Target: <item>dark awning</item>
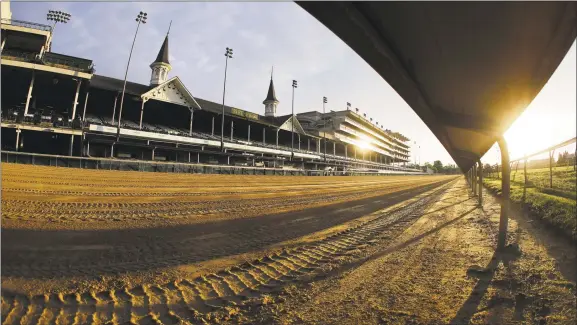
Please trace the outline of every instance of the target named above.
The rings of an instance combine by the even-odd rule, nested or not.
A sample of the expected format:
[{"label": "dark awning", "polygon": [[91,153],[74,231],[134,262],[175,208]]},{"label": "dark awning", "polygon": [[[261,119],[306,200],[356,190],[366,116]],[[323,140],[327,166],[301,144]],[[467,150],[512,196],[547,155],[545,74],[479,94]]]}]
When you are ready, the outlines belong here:
[{"label": "dark awning", "polygon": [[299,2],[299,5],[331,30],[355,51],[397,91],[433,132],[463,171],[468,170],[508,128],[540,91],[559,65],[576,38],[577,2]]}]

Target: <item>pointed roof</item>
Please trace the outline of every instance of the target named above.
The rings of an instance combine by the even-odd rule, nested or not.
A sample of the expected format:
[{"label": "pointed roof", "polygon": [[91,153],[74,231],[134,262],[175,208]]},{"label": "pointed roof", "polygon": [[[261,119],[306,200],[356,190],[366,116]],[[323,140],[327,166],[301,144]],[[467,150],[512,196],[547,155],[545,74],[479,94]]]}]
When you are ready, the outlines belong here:
[{"label": "pointed roof", "polygon": [[267,102],[273,101],[275,102],[279,102],[276,97],[275,92],[273,81],[271,75],[271,78],[267,95],[266,99],[263,102],[264,105]]},{"label": "pointed roof", "polygon": [[156,59],[153,63],[161,62],[162,63],[171,64],[169,63],[168,44],[168,34],[167,34],[158,54]]},{"label": "pointed roof", "polygon": [[[203,109],[185,86],[183,82],[176,76],[167,81],[152,88],[146,92],[141,94],[140,98],[148,100],[151,99],[173,103],[180,105],[186,105],[184,106],[194,107],[194,103],[198,109]],[[168,92],[172,93],[174,96],[166,93]],[[170,90],[172,87],[172,91]]]}]

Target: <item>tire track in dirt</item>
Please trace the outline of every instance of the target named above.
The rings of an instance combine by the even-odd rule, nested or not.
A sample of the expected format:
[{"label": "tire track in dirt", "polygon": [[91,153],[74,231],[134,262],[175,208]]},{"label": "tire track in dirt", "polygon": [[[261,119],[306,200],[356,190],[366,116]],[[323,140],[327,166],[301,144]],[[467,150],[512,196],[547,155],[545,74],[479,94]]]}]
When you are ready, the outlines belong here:
[{"label": "tire track in dirt", "polygon": [[401,229],[409,222],[415,219],[453,183],[451,182],[438,188],[432,193],[419,199],[415,202],[346,230],[337,233],[317,242],[287,249],[217,272],[203,275],[193,279],[182,279],[160,285],[146,285],[103,292],[61,295],[42,295],[31,297],[2,292],[2,306],[3,324],[36,324],[39,319],[44,323],[51,323],[55,317],[58,324],[92,323],[133,324],[170,324],[187,323],[200,324],[231,315],[235,310],[257,306],[289,284],[311,281],[342,264],[378,241],[381,234],[391,228],[397,227]]}]

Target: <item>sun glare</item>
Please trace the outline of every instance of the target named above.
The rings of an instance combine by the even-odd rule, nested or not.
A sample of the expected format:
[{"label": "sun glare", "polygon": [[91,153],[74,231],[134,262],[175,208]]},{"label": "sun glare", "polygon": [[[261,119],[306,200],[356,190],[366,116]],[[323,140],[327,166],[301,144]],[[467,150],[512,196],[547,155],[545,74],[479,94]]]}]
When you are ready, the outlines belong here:
[{"label": "sun glare", "polygon": [[371,147],[369,142],[362,140],[361,140],[357,142],[357,146],[362,149],[369,149]]},{"label": "sun glare", "polygon": [[575,72],[576,44],[574,44],[555,73],[534,100],[505,133],[505,137],[508,143],[510,154],[512,159],[544,149],[571,138],[575,136],[576,124],[576,100],[575,96],[576,78]]}]

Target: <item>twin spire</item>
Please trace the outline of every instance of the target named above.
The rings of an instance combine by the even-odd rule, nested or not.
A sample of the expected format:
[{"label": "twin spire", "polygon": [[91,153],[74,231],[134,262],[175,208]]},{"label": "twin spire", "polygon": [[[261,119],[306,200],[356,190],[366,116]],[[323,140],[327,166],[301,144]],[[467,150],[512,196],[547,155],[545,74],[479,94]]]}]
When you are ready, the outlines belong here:
[{"label": "twin spire", "polygon": [[[168,73],[172,68],[169,61],[169,53],[168,38],[172,22],[171,20],[167,33],[159,51],[155,61],[150,66],[152,73],[150,82],[150,86],[156,86],[165,82],[168,77]],[[276,96],[273,80],[274,67],[272,67],[269,87],[266,98],[263,102],[265,106],[265,116],[276,116],[277,106],[279,102]]]},{"label": "twin spire", "polygon": [[271,71],[271,75],[269,87],[266,99],[262,103],[266,105],[267,102],[279,102],[276,97],[273,80],[273,76],[274,66],[273,69]]},{"label": "twin spire", "polygon": [[168,74],[172,67],[169,62],[168,39],[169,34],[172,21],[171,21],[166,35],[156,59],[150,66],[152,70],[150,85],[155,86],[163,83],[167,80]]},{"label": "twin spire", "polygon": [[153,63],[160,62],[170,64],[169,61],[168,42],[168,38],[171,26],[172,21],[170,21],[169,27],[166,35],[156,59]]},{"label": "twin spire", "polygon": [[271,72],[271,77],[268,91],[267,96],[263,103],[265,106],[265,116],[272,116],[272,117],[276,116],[276,114],[277,106],[279,102],[277,98],[276,97],[273,80],[273,76],[274,66]]}]

